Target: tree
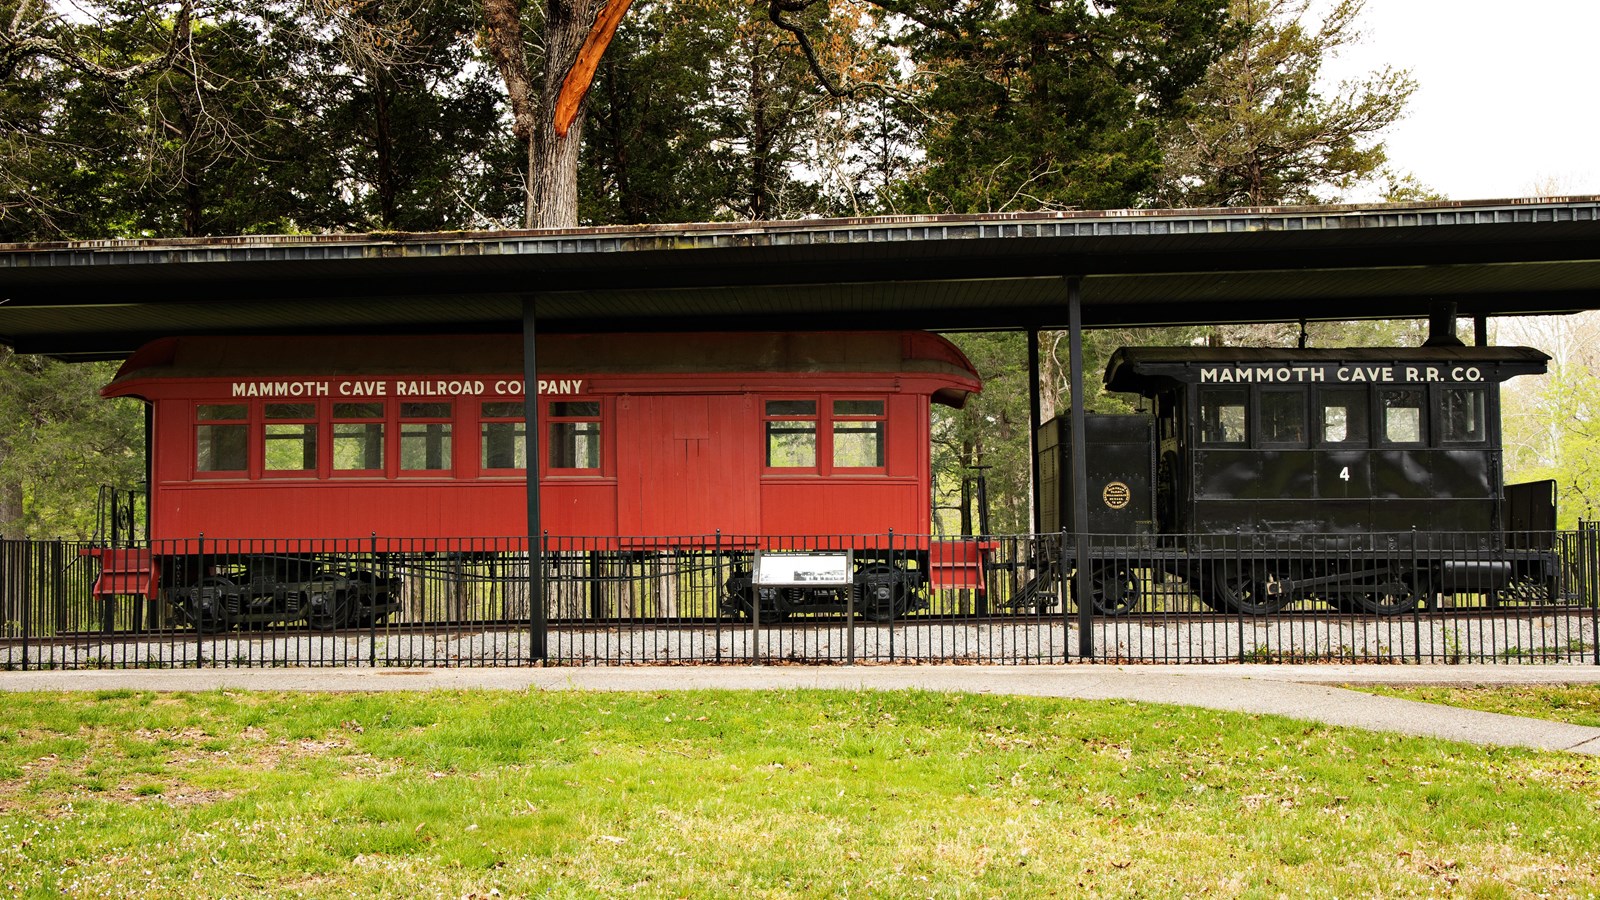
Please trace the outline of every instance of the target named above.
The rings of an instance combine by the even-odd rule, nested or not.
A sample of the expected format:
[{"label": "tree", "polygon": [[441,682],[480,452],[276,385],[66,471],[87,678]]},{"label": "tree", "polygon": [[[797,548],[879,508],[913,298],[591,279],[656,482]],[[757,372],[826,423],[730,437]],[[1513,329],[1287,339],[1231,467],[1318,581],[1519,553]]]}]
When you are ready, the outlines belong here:
[{"label": "tree", "polygon": [[709,3],[704,0],[654,0],[636,5],[605,56],[589,98],[583,164],[585,220],[639,222],[781,218],[815,213],[819,206],[817,187],[803,174],[827,114],[841,105],[813,80],[797,47],[767,22],[762,2]]},{"label": "tree", "polygon": [[[608,0],[542,0],[535,23],[537,52],[531,55],[525,35],[523,0],[481,0],[487,47],[505,86],[512,115],[512,128],[519,145],[527,148],[525,228],[571,227],[578,223],[578,165],[584,121],[584,101],[579,99],[569,128],[558,130],[554,112],[563,84]],[[614,9],[625,9],[631,0],[609,0]]]},{"label": "tree", "polygon": [[1131,0],[1125,1],[1047,0],[1018,4],[987,0],[940,4],[909,0],[884,0],[877,4],[914,22],[896,42],[920,67],[921,90],[911,105],[925,157],[898,192],[896,208],[907,211],[976,212],[1077,207],[1114,208],[1138,205],[1152,191],[1161,162],[1161,125],[1181,115],[1185,92],[1199,81],[1226,42],[1222,0]]},{"label": "tree", "polygon": [[[1159,196],[1164,205],[1187,207],[1330,203],[1355,185],[1383,174],[1386,155],[1380,134],[1401,116],[1416,84],[1406,71],[1387,68],[1338,86],[1330,97],[1317,82],[1323,61],[1360,38],[1356,25],[1365,0],[1340,0],[1318,25],[1306,25],[1310,0],[1231,0],[1228,11],[1240,39],[1207,70],[1204,80],[1187,92],[1188,116],[1172,123],[1164,134],[1165,160]],[[1404,177],[1391,176],[1394,192],[1419,190]]]},{"label": "tree", "polygon": [[1020,332],[983,332],[947,335],[966,354],[983,379],[984,393],[969,398],[961,411],[934,406],[932,461],[937,507],[960,507],[962,533],[976,533],[967,476],[982,474],[987,482],[991,531],[1000,534],[1019,534],[1031,531],[1031,510],[1027,373],[1025,335]]},{"label": "tree", "polygon": [[1502,424],[1506,483],[1548,479],[1556,480],[1558,527],[1572,529],[1580,522],[1600,520],[1600,313],[1590,312],[1569,316],[1534,317],[1496,320],[1495,342],[1535,346],[1552,356],[1548,375],[1513,379],[1501,387]]},{"label": "tree", "polygon": [[34,356],[17,356],[0,346],[0,533],[7,537],[88,537],[93,533],[96,489],[101,484],[130,488],[144,480],[142,405],[135,401],[107,401],[98,397],[98,389],[115,371],[114,364],[65,364]]},{"label": "tree", "polygon": [[296,34],[306,69],[300,80],[308,95],[299,116],[308,132],[287,153],[312,171],[322,197],[337,198],[317,220],[322,226],[374,230],[431,231],[479,227],[504,221],[511,209],[504,194],[508,149],[500,120],[500,103],[493,73],[479,64],[475,0],[415,0],[406,6],[358,3],[345,12],[335,4],[318,5],[319,16],[300,18]]}]

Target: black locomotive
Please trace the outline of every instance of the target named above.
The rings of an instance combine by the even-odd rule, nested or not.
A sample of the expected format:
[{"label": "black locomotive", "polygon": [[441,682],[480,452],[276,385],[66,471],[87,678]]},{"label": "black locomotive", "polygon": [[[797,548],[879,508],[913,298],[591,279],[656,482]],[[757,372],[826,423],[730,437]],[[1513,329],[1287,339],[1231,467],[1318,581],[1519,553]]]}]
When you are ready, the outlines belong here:
[{"label": "black locomotive", "polygon": [[1073,520],[1069,424],[1063,417],[1039,429],[1042,517],[1044,530],[1088,533],[1095,605],[1101,613],[1126,613],[1139,606],[1141,577],[1176,576],[1215,608],[1246,614],[1271,614],[1299,600],[1318,600],[1341,610],[1379,614],[1404,613],[1440,594],[1476,593],[1489,597],[1553,596],[1557,563],[1548,548],[1555,521],[1552,483],[1502,484],[1499,384],[1514,376],[1544,373],[1549,357],[1537,350],[1519,347],[1426,346],[1410,349],[1122,348],[1111,357],[1105,376],[1107,389],[1145,397],[1147,414],[1087,416],[1085,441],[1089,508],[1082,530]]}]

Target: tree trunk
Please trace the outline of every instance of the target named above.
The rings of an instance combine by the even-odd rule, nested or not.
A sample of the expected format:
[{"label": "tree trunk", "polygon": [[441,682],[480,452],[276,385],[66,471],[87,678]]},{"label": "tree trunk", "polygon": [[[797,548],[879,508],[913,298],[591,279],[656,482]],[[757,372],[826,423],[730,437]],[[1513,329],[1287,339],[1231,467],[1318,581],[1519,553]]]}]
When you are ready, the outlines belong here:
[{"label": "tree trunk", "polygon": [[485,37],[488,48],[507,91],[508,102],[511,108],[513,133],[520,143],[528,149],[528,170],[525,227],[533,227],[533,209],[532,175],[535,161],[533,136],[537,114],[533,84],[529,76],[521,21],[522,9],[521,0],[481,0],[485,21]]},{"label": "tree trunk", "polygon": [[399,203],[398,175],[394,162],[394,151],[388,79],[384,73],[372,71],[369,75],[372,87],[374,125],[373,136],[377,170],[376,177],[379,222],[384,229],[396,229]]},{"label": "tree trunk", "polygon": [[578,225],[578,195],[577,174],[586,100],[582,102],[566,136],[557,133],[554,122],[556,101],[567,73],[573,64],[605,2],[601,0],[546,0],[544,71],[539,114],[536,119],[533,136],[533,172],[530,182],[532,228],[569,228]]},{"label": "tree trunk", "polygon": [[485,18],[486,42],[506,88],[513,115],[513,133],[528,149],[527,206],[524,223],[529,228],[575,227],[578,222],[577,170],[583,123],[583,104],[566,136],[558,135],[554,126],[555,103],[567,71],[571,68],[604,4],[604,0],[546,0],[543,33],[544,59],[541,79],[537,86],[530,76],[521,24],[522,0],[481,0]]}]

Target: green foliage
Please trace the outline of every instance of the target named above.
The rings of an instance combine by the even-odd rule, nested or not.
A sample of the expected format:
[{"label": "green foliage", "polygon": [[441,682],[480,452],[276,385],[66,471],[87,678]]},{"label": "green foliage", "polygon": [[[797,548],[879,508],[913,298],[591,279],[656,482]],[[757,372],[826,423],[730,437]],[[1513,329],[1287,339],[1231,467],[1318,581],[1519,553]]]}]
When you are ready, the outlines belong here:
[{"label": "green foliage", "polygon": [[897,190],[896,212],[985,212],[1062,207],[1115,208],[1136,205],[1150,193],[1162,159],[1158,138],[1164,122],[1181,114],[1183,93],[1200,79],[1225,44],[1223,0],[1143,0],[1091,3],[1081,0],[1020,4],[973,0],[948,5],[910,1],[880,4],[920,23],[898,41],[920,68],[925,87],[905,108],[918,117],[924,161]]},{"label": "green foliage", "polygon": [[0,346],[0,533],[8,537],[88,537],[93,533],[97,491],[102,483],[130,489],[144,481],[143,406],[132,400],[107,401],[98,397],[98,390],[116,370],[113,364],[63,364],[40,357],[18,356]]},{"label": "green foliage", "polygon": [[79,7],[70,21],[40,12],[47,49],[25,55],[16,77],[0,84],[0,107],[17,125],[0,124],[0,147],[23,164],[0,178],[0,238],[11,240],[265,233],[355,229],[440,230],[497,223],[507,216],[505,183],[518,178],[508,166],[492,76],[478,63],[472,0],[423,0],[399,13],[388,7],[303,4],[281,0],[251,5],[109,0]]},{"label": "green foliage", "polygon": [[1031,533],[1028,378],[1025,334],[1017,332],[977,332],[947,335],[966,355],[983,378],[983,393],[970,398],[962,411],[934,406],[932,460],[935,482],[935,506],[966,510],[956,523],[944,522],[946,531],[958,526],[966,532],[977,533],[979,524],[968,478],[981,475],[987,482],[991,534]]},{"label": "green foliage", "polygon": [[1556,357],[1547,376],[1523,386],[1514,382],[1503,391],[1506,483],[1550,479],[1557,482],[1558,528],[1574,529],[1580,521],[1593,522],[1600,518],[1600,370],[1593,361],[1594,353],[1586,349],[1566,358]]},{"label": "green foliage", "polygon": [[[1358,81],[1342,84],[1328,97],[1317,81],[1323,61],[1360,37],[1355,26],[1365,0],[1339,0],[1317,26],[1306,23],[1311,0],[1232,0],[1228,8],[1238,40],[1187,94],[1188,116],[1169,122],[1161,196],[1166,205],[1186,207],[1330,203],[1352,187],[1384,173],[1385,151],[1379,135],[1399,118],[1416,85],[1406,71],[1385,68]],[[1390,175],[1392,192],[1424,192],[1406,177]]]}]

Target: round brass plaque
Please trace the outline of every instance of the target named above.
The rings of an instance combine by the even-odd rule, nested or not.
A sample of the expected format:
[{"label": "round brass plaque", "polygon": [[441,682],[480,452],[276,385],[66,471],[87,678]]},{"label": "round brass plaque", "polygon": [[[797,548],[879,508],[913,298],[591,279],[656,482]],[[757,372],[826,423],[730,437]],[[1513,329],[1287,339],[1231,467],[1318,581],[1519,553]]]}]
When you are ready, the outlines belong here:
[{"label": "round brass plaque", "polygon": [[1125,483],[1118,481],[1107,484],[1102,493],[1103,501],[1108,508],[1115,510],[1124,508],[1131,500],[1131,491]]}]

